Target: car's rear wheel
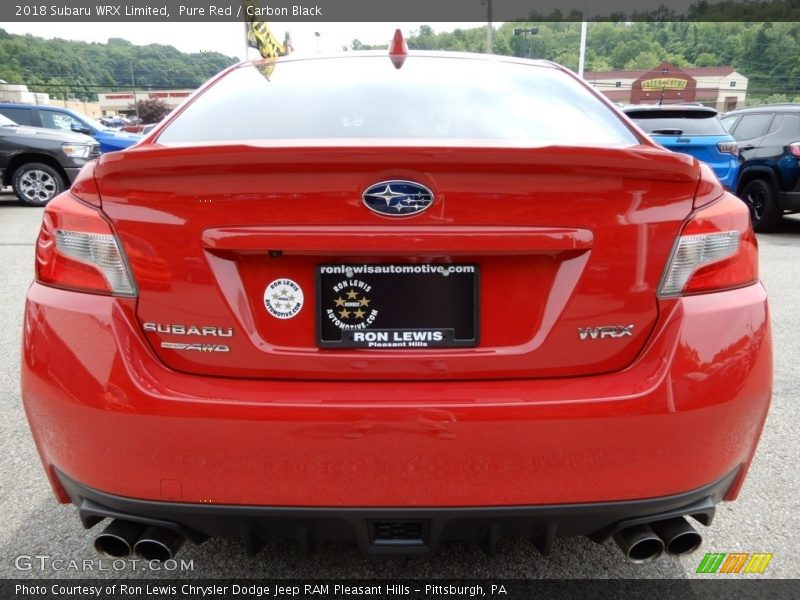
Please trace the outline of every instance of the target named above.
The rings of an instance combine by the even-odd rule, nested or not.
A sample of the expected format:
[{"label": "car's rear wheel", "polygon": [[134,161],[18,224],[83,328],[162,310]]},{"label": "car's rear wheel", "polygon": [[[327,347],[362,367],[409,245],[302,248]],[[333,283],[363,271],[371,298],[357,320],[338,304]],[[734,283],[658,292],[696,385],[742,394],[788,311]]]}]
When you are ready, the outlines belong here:
[{"label": "car's rear wheel", "polygon": [[774,231],[780,224],[782,217],[782,211],[777,204],[775,191],[770,183],[763,179],[752,179],[742,189],[740,196],[750,209],[754,230],[758,232]]},{"label": "car's rear wheel", "polygon": [[36,206],[43,206],[65,189],[65,183],[63,177],[53,168],[47,164],[34,162],[21,165],[15,172],[12,179],[12,187],[19,200],[26,204]]}]

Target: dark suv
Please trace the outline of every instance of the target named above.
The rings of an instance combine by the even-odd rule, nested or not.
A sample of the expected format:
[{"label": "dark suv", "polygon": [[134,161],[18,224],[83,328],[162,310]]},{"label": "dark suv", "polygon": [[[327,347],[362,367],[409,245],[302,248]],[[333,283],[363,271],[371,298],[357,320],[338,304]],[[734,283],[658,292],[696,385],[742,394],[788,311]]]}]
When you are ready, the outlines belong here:
[{"label": "dark suv", "polygon": [[737,193],[750,207],[755,230],[762,232],[774,230],[779,224],[784,212],[800,212],[800,103],[757,106],[728,113],[720,120],[738,143],[741,166],[739,181],[736,189]]},{"label": "dark suv", "polygon": [[91,137],[81,134],[57,131],[35,127],[23,127],[0,114],[0,181],[3,186],[11,186],[21,202],[32,205],[44,205],[68,187],[85,164],[99,156],[99,144]]}]

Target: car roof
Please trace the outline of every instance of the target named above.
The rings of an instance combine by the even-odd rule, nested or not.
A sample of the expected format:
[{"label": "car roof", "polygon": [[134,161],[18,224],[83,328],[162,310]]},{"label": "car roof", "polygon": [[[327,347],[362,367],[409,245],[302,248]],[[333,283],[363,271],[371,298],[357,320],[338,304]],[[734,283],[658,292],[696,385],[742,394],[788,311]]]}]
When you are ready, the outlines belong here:
[{"label": "car roof", "polygon": [[765,112],[800,112],[800,103],[778,103],[776,104],[768,104],[744,108],[731,111],[726,113],[725,116],[733,116],[743,114]]},{"label": "car roof", "polygon": [[0,107],[9,107],[32,108],[38,105],[12,102],[0,102]]},{"label": "car roof", "polygon": [[35,108],[41,110],[47,110],[65,112],[75,114],[71,109],[64,107],[50,105],[7,102],[0,102],[0,107],[5,108],[28,108],[32,109]]},{"label": "car roof", "polygon": [[631,105],[627,106],[622,109],[626,114],[635,113],[644,116],[649,114],[668,117],[671,116],[679,117],[690,113],[705,114],[709,116],[717,115],[719,111],[710,107],[684,104],[671,104],[667,105]]},{"label": "car roof", "polygon": [[7,107],[33,108],[41,106],[45,105],[39,105],[26,103],[8,102],[0,102],[0,106]]}]

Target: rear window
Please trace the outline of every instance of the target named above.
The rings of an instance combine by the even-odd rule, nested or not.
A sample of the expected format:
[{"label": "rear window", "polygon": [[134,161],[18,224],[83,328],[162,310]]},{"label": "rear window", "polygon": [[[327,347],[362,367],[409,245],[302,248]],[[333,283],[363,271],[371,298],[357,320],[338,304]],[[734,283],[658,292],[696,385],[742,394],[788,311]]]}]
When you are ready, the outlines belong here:
[{"label": "rear window", "polygon": [[411,55],[401,69],[395,69],[387,56],[367,56],[279,62],[270,73],[270,67],[249,65],[237,68],[195,100],[158,138],[158,143],[216,143],[241,140],[331,140],[408,139],[433,145],[444,140],[482,140],[487,143],[529,146],[556,145],[627,146],[639,143],[633,132],[586,88],[555,68],[463,58],[436,58]]},{"label": "rear window", "polygon": [[728,135],[715,113],[695,112],[688,111],[680,114],[665,116],[663,112],[652,111],[648,113],[643,111],[627,113],[629,117],[641,128],[649,134],[698,135]]},{"label": "rear window", "polygon": [[29,108],[22,108],[2,107],[0,110],[1,113],[19,125],[24,125],[33,126],[33,111]]}]

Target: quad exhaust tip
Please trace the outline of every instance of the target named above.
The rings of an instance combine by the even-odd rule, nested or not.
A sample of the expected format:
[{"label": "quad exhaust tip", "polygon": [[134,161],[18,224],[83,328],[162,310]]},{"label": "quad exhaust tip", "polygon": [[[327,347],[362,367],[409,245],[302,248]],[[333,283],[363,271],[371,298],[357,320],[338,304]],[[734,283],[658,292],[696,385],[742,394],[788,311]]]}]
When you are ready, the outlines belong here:
[{"label": "quad exhaust tip", "polygon": [[149,528],[143,533],[134,546],[134,551],[136,555],[143,559],[148,561],[155,560],[162,562],[173,558],[184,542],[184,537],[180,534],[174,531],[160,527],[153,526]]},{"label": "quad exhaust tip", "polygon": [[143,524],[120,520],[113,520],[95,539],[94,546],[97,552],[102,555],[113,558],[126,558],[130,556],[136,543],[144,532],[147,527]]},{"label": "quad exhaust tip", "polygon": [[626,528],[616,533],[613,537],[614,540],[629,560],[634,563],[645,563],[650,562],[658,558],[664,550],[665,544],[649,524],[641,524]]}]

